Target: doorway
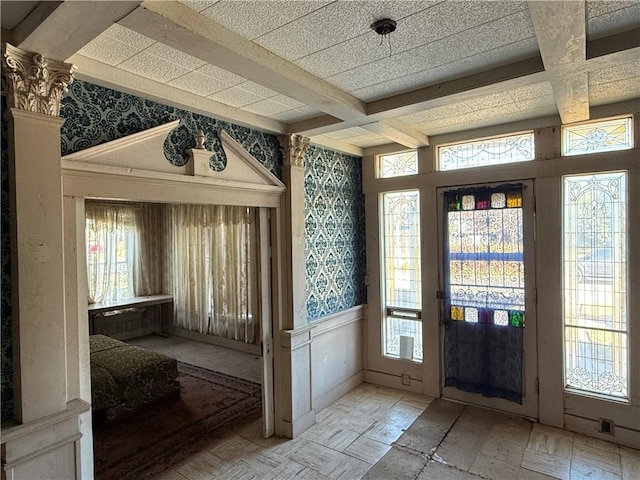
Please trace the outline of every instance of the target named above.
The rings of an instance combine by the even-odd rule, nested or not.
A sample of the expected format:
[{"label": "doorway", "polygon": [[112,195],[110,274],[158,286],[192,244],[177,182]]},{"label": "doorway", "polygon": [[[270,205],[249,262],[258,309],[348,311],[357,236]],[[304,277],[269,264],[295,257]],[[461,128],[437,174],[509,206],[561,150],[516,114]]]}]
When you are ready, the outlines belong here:
[{"label": "doorway", "polygon": [[441,359],[442,397],[534,418],[538,415],[535,280],[533,181],[524,181],[505,184],[481,184],[438,189],[439,225],[439,256],[441,312]]}]

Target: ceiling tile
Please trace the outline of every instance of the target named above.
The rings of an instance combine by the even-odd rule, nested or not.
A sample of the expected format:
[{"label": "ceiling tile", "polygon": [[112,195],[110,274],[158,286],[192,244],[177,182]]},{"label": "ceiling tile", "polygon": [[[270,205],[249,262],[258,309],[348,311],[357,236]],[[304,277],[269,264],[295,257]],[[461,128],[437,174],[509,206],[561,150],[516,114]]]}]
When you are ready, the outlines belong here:
[{"label": "ceiling tile", "polygon": [[259,45],[288,60],[292,61],[357,36],[369,30],[369,26],[372,20],[370,14],[362,8],[362,2],[334,2],[330,4],[266,34],[254,40]]},{"label": "ceiling tile", "polygon": [[146,53],[158,56],[164,60],[168,61],[185,68],[192,70],[196,69],[206,64],[206,62],[193,56],[187,54],[164,44],[158,42],[150,46],[146,49]]},{"label": "ceiling tile", "polygon": [[145,51],[139,53],[119,64],[119,68],[162,83],[165,83],[173,79],[189,73],[189,69],[180,66],[155,55],[150,54]]},{"label": "ceiling tile", "polygon": [[243,107],[243,110],[253,113],[265,116],[270,116],[278,114],[287,111],[291,110],[291,108],[287,106],[269,99],[266,99]]},{"label": "ceiling tile", "polygon": [[589,87],[589,101],[591,106],[595,106],[618,102],[635,99],[640,99],[640,76],[637,77],[624,79],[592,86]]},{"label": "ceiling tile", "polygon": [[557,113],[557,107],[556,100],[554,95],[550,95],[546,96],[542,96],[533,98],[522,99],[514,102],[521,112],[549,107],[552,107]]},{"label": "ceiling tile", "polygon": [[521,87],[515,89],[509,90],[510,95],[516,102],[527,99],[531,99],[539,97],[553,96],[553,90],[550,82],[541,82]]},{"label": "ceiling tile", "polygon": [[227,83],[231,85],[236,85],[241,83],[246,82],[246,79],[238,75],[236,75],[211,64],[206,64],[197,70],[198,72],[213,78],[220,81]]},{"label": "ceiling tile", "polygon": [[106,30],[92,41],[79,50],[80,54],[101,62],[111,65],[116,65],[144,50],[155,43],[155,40],[116,24],[114,24]]},{"label": "ceiling tile", "polygon": [[337,140],[341,140],[349,138],[354,138],[359,136],[368,135],[371,133],[373,133],[360,126],[354,127],[332,132],[326,133],[325,135],[330,138]]},{"label": "ceiling tile", "polygon": [[259,96],[264,99],[270,98],[278,95],[278,93],[268,88],[251,81],[246,81],[241,84],[237,86],[241,88],[246,91]]},{"label": "ceiling tile", "polygon": [[168,84],[192,93],[203,96],[208,96],[218,91],[226,89],[231,87],[231,85],[203,74],[198,71],[193,71],[171,81]]},{"label": "ceiling tile", "polygon": [[[425,70],[427,76],[433,78],[442,78],[442,74],[437,77],[428,71],[434,68],[470,57],[477,66],[487,66],[487,59],[492,59],[503,64],[537,52],[537,46],[528,12],[519,12],[510,17],[502,19],[430,44],[386,58],[378,62],[362,66],[327,78],[326,80],[340,88],[351,91]],[[510,35],[501,36],[498,32],[503,31],[508,23]],[[465,66],[460,72],[466,74],[469,67]]]},{"label": "ceiling tile", "polygon": [[593,72],[589,72],[589,86],[608,83],[613,81],[636,77],[640,75],[640,60],[636,61],[610,66]]},{"label": "ceiling tile", "polygon": [[200,12],[210,7],[214,4],[218,2],[218,0],[209,1],[193,0],[179,0],[179,2],[198,12]]},{"label": "ceiling tile", "polygon": [[230,88],[220,91],[208,96],[207,98],[236,107],[243,107],[250,104],[258,102],[264,99],[264,98],[258,95],[248,92],[237,86],[235,86]]},{"label": "ceiling tile", "polygon": [[305,104],[282,94],[279,94],[271,98],[271,100],[282,104],[287,106],[292,109],[296,109],[301,108],[305,106]]},{"label": "ceiling tile", "polygon": [[[627,8],[622,8],[614,10],[608,9],[603,9],[601,5],[596,9],[592,8],[586,10],[595,16],[589,18],[587,22],[587,38],[592,39],[599,38],[631,29],[637,28],[640,23],[640,2],[623,2],[612,1],[608,2],[596,2],[600,4],[605,4],[610,7],[627,5]],[[594,3],[589,1],[588,5]]]},{"label": "ceiling tile", "polygon": [[277,114],[270,116],[274,119],[286,123],[299,121],[304,120],[315,117],[322,114],[322,112],[306,107],[303,108],[290,110]]},{"label": "ceiling tile", "polygon": [[330,3],[329,1],[279,1],[273,0],[252,2],[242,1],[221,1],[216,3],[208,8],[199,11],[205,16],[246,38],[252,40],[275,29],[291,22]]}]

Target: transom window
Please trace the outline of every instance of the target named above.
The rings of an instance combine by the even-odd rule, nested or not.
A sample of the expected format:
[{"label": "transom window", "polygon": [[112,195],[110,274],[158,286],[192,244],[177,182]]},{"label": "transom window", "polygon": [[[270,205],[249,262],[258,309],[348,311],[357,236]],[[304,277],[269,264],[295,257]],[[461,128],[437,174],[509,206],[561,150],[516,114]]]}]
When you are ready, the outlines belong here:
[{"label": "transom window", "polygon": [[410,151],[408,152],[398,153],[386,155],[382,155],[378,157],[378,174],[379,178],[385,178],[410,175],[414,175],[418,173],[418,159],[416,151]]},{"label": "transom window", "polygon": [[438,147],[438,169],[443,171],[518,162],[529,161],[535,159],[534,144],[534,132],[527,132],[518,134],[475,140],[467,142],[441,146]]},{"label": "transom window", "polygon": [[567,156],[629,149],[633,147],[632,128],[631,117],[608,119],[568,126],[562,126],[563,155]]}]

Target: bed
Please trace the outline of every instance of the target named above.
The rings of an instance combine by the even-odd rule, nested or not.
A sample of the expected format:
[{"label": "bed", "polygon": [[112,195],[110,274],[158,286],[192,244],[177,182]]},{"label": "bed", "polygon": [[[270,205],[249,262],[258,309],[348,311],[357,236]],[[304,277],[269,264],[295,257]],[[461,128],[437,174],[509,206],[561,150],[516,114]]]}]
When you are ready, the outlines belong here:
[{"label": "bed", "polygon": [[179,395],[180,385],[178,379],[177,360],[136,346],[129,345],[121,341],[102,335],[90,335],[90,362],[93,412],[96,418],[113,419],[125,413],[136,410],[139,406],[170,395]]}]

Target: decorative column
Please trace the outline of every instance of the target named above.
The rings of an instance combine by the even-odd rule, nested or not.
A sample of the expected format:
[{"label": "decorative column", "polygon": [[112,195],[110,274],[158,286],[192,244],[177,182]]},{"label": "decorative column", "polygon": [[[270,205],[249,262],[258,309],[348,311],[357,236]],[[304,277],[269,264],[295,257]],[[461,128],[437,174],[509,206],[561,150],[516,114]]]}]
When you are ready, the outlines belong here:
[{"label": "decorative column", "polygon": [[287,327],[293,329],[302,327],[307,325],[306,310],[306,277],[305,254],[305,193],[304,184],[305,166],[304,159],[311,139],[294,134],[289,134],[278,137],[283,154],[283,179],[287,189],[285,196],[284,216],[285,214],[284,229],[286,252],[285,260],[291,275],[286,275],[290,280],[289,286],[286,290],[289,297],[286,302],[288,317]]},{"label": "decorative column", "polygon": [[77,399],[68,400],[66,363],[65,308],[60,138],[60,130],[63,120],[59,117],[61,96],[73,80],[73,65],[50,60],[39,54],[24,51],[7,44],[2,44],[2,67],[8,104],[7,119],[9,123],[9,176],[10,180],[12,293],[15,419],[21,424],[2,430],[2,464],[6,478],[75,478],[79,471],[77,464],[77,442],[81,436],[78,417],[90,407],[87,403]]},{"label": "decorative column", "polygon": [[276,389],[276,406],[282,415],[282,423],[276,426],[276,435],[294,438],[315,423],[315,411],[312,404],[311,377],[311,334],[312,326],[307,325],[306,306],[305,216],[305,193],[304,184],[305,166],[304,159],[309,146],[310,139],[294,134],[289,134],[278,137],[283,153],[283,179],[287,189],[284,199],[283,214],[283,242],[285,249],[283,257],[284,275],[283,309],[284,313],[284,323],[278,337],[281,362],[276,367],[276,385],[280,384],[280,389]]}]

